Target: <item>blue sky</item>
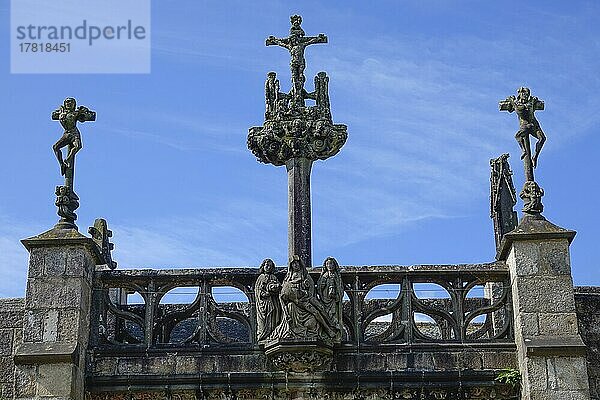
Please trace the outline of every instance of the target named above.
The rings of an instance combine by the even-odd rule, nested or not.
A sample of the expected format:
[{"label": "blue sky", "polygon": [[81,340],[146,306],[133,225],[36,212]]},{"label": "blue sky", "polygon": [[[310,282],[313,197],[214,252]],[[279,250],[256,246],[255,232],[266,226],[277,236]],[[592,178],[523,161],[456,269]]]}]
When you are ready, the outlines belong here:
[{"label": "blue sky", "polygon": [[97,216],[107,218],[114,233],[115,257],[121,268],[228,266],[257,266],[264,257],[271,257],[281,266],[287,259],[287,188],[285,168],[259,164],[245,146],[248,127],[262,124],[264,109],[263,88],[266,72],[277,71],[284,91],[289,89],[289,55],[281,49],[263,46],[267,35],[287,36],[290,14],[301,13],[306,34],[327,33],[328,43],[307,49],[307,79],[324,69],[329,75],[333,121],[348,124],[349,141],[336,157],[314,164],[312,179],[313,223],[313,258],[316,265],[331,254],[345,265],[491,262],[495,253],[489,209],[489,159],[509,151],[517,188],[522,186],[523,174],[514,134],[518,126],[516,116],[498,112],[496,104],[524,84],[546,103],[546,110],[537,114],[548,138],[535,176],[546,192],[544,215],[555,224],[579,231],[571,249],[574,280],[577,285],[600,285],[595,252],[600,228],[596,203],[600,190],[597,182],[600,114],[600,51],[599,3],[595,2],[501,2],[389,1],[367,2],[224,2],[160,0],[152,3],[152,73],[143,75],[9,74],[9,2],[0,2],[0,83],[4,149],[0,180],[3,189],[0,216],[0,297],[23,296],[28,256],[18,240],[47,230],[55,224],[54,187],[62,181],[51,148],[62,132],[49,114],[69,95],[98,112],[97,122],[81,125],[84,146],[77,159],[76,190],[81,199],[78,224],[83,233]]}]

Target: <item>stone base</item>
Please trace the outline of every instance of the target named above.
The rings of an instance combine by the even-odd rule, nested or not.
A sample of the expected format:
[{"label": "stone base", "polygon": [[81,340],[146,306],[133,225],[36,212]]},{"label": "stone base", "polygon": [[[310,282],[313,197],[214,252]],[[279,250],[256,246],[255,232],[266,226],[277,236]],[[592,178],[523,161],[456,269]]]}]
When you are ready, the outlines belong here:
[{"label": "stone base", "polygon": [[265,352],[268,358],[276,369],[281,371],[300,372],[313,372],[330,370],[333,358],[333,347],[319,341],[273,341],[265,345]]}]

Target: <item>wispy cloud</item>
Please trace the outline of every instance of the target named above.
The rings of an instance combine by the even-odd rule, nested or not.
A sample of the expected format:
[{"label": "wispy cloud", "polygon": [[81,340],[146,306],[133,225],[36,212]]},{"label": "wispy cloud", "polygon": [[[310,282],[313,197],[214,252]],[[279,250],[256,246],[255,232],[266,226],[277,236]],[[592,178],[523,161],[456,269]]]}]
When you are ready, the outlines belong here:
[{"label": "wispy cloud", "polygon": [[238,153],[246,150],[240,145],[240,137],[248,128],[230,121],[219,124],[204,118],[196,116],[196,119],[175,113],[161,112],[141,112],[138,121],[144,121],[141,125],[145,126],[147,130],[127,126],[132,121],[124,121],[120,124],[113,123],[105,125],[99,124],[98,128],[106,132],[161,144],[180,151],[186,151],[209,150],[219,152],[233,152]]},{"label": "wispy cloud", "polygon": [[30,223],[14,220],[8,217],[4,214],[0,213],[0,277],[0,298],[9,297],[24,297],[28,266],[28,253],[19,240],[31,236],[37,232],[41,232],[41,225],[34,223]]},{"label": "wispy cloud", "polygon": [[117,246],[114,254],[121,267],[126,268],[156,267],[161,268],[212,266],[222,266],[259,265],[263,258],[270,257],[283,264],[286,259],[285,225],[286,217],[285,208],[274,209],[268,204],[259,204],[241,201],[226,201],[220,210],[205,210],[201,213],[185,217],[167,216],[145,223],[135,222],[113,225],[114,239]]}]

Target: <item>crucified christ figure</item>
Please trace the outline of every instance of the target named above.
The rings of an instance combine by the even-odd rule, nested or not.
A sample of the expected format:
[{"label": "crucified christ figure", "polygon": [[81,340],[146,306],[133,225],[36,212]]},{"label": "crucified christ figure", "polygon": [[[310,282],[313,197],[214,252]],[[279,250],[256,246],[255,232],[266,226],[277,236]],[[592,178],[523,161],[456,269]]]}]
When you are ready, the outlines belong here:
[{"label": "crucified christ figure", "polygon": [[[77,127],[77,122],[95,121],[96,117],[96,113],[83,106],[76,107],[76,100],[70,97],[65,99],[62,105],[52,113],[52,120],[58,120],[64,129],[64,132],[60,139],[53,145],[53,149],[61,169],[61,174],[66,177],[66,181],[69,174],[72,179],[75,155],[82,147],[81,134]],[[67,147],[67,155],[63,157],[62,149]],[[72,186],[72,182],[68,182],[66,186]]]},{"label": "crucified christ figure", "polygon": [[[519,129],[515,137],[522,151],[521,160],[530,157],[533,168],[536,168],[539,155],[546,140],[546,137],[540,126],[534,114],[538,110],[544,110],[544,102],[531,95],[530,88],[522,87],[517,90],[517,96],[510,96],[505,100],[500,103],[500,110],[511,112],[515,111],[519,119]],[[529,138],[530,135],[537,139],[533,156],[531,153]]]},{"label": "crucified christ figure", "polygon": [[307,46],[320,43],[327,43],[327,37],[323,33],[313,37],[305,37],[305,33],[301,27],[302,19],[300,15],[295,15],[290,18],[291,22],[290,35],[286,38],[277,38],[274,36],[269,36],[266,40],[266,46],[277,45],[287,49],[290,53],[291,58],[290,63],[292,85],[293,97],[294,101],[302,101],[302,94],[304,87],[305,79],[304,72],[306,65],[304,51]]}]

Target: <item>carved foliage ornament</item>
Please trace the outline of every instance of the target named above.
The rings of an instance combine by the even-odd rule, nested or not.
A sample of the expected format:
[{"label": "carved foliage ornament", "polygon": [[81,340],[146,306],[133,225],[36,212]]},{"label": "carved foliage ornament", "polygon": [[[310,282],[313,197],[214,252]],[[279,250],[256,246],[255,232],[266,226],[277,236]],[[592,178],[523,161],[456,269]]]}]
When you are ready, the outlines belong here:
[{"label": "carved foliage ornament", "polygon": [[295,119],[291,121],[277,121],[265,122],[264,126],[251,128],[247,140],[248,147],[260,162],[278,166],[283,165],[292,158],[304,158],[314,161],[319,159],[324,160],[337,154],[346,142],[347,138],[346,125],[334,124],[327,120],[311,120]]},{"label": "carved foliage ornament", "polygon": [[398,388],[391,390],[385,388],[375,389],[357,389],[351,392],[338,392],[331,389],[318,387],[271,389],[244,389],[235,391],[228,388],[204,390],[167,392],[159,391],[105,393],[91,392],[87,393],[86,400],[156,400],[161,399],[184,400],[239,400],[243,399],[254,400],[287,400],[301,398],[336,400],[512,400],[517,398],[518,391],[508,386],[496,386],[481,386],[462,388]]}]

